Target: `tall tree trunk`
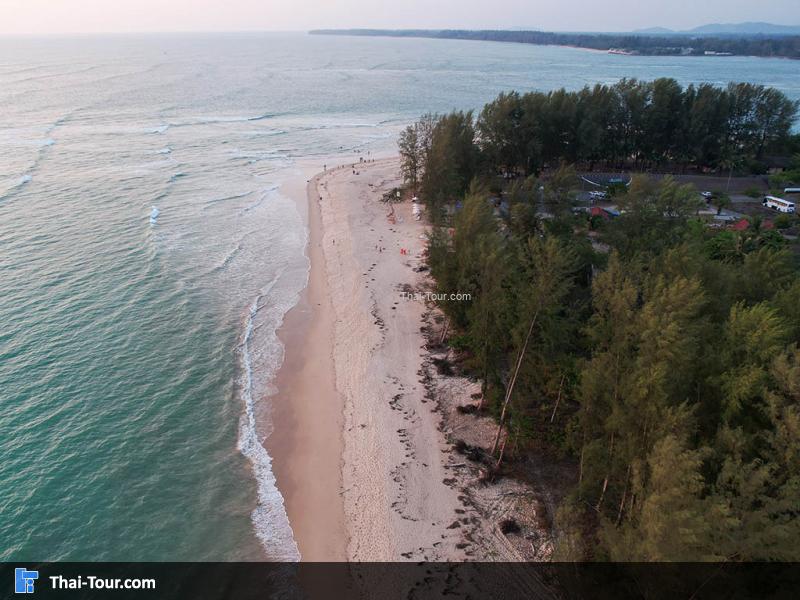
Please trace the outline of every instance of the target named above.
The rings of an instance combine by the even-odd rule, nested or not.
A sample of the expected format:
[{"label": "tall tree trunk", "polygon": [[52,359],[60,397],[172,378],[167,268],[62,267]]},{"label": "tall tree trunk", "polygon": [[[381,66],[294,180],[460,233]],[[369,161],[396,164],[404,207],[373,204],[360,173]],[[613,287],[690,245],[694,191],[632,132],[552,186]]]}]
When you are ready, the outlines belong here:
[{"label": "tall tree trunk", "polygon": [[488,366],[484,365],[484,369],[483,376],[481,384],[481,395],[479,403],[477,407],[477,412],[481,412],[484,408],[485,404],[487,388],[488,370]]},{"label": "tall tree trunk", "polygon": [[486,394],[488,385],[487,385],[489,366],[488,367],[489,345],[489,328],[488,324],[489,320],[489,313],[488,309],[484,311],[484,321],[485,329],[484,334],[483,357],[483,363],[484,367],[481,388],[481,397],[477,409],[478,413],[482,411],[485,405]]},{"label": "tall tree trunk", "polygon": [[449,325],[449,318],[446,317],[444,327],[443,327],[439,342],[440,345],[443,344],[448,331]]},{"label": "tall tree trunk", "polygon": [[[484,357],[484,368],[483,375],[481,383],[481,395],[477,409],[477,413],[481,412],[485,409],[486,403],[486,398],[488,390],[488,377],[489,371],[488,362],[488,358]],[[486,353],[488,357],[488,349]]]},{"label": "tall tree trunk", "polygon": [[560,382],[557,398],[551,416],[550,421],[551,425],[554,421],[554,420],[559,403],[561,398],[563,385],[564,381],[565,375],[562,375]]},{"label": "tall tree trunk", "polygon": [[505,395],[497,431],[490,455],[494,456],[497,451],[502,432],[506,419],[507,411],[514,387],[527,347],[538,317],[539,309],[537,309],[532,319],[522,347],[520,350],[511,381]]},{"label": "tall tree trunk", "polygon": [[505,437],[500,447],[500,453],[497,460],[495,464],[494,470],[495,474],[499,469],[502,463],[508,439],[508,436]]},{"label": "tall tree trunk", "polygon": [[596,512],[600,512],[601,505],[603,501],[607,488],[608,484],[608,474],[603,482],[603,487],[602,485],[601,493],[596,506],[595,507]]},{"label": "tall tree trunk", "polygon": [[621,525],[625,502],[627,498],[628,489],[630,480],[631,470],[631,464],[629,463],[626,474],[625,484],[622,497],[619,504],[618,513],[616,521],[617,526]]},{"label": "tall tree trunk", "polygon": [[[602,488],[601,493],[596,506],[596,509],[599,513],[606,492],[610,476],[610,471],[611,467],[610,464],[608,469],[606,475],[604,479]],[[612,432],[610,443],[609,454],[609,463],[612,461],[613,456],[615,436],[614,432]]]}]

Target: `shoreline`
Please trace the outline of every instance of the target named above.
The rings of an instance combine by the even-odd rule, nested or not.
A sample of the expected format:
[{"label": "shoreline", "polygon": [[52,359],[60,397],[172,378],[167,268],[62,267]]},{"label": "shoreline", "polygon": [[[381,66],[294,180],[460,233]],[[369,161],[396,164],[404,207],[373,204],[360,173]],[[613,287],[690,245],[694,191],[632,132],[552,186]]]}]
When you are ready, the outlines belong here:
[{"label": "shoreline", "polygon": [[[284,360],[274,380],[278,392],[271,397],[274,428],[266,443],[302,561],[386,561],[543,560],[548,554],[547,534],[536,523],[540,516],[532,489],[510,479],[487,487],[480,482],[481,464],[473,464],[458,451],[458,440],[486,446],[497,426],[490,417],[465,416],[457,408],[473,398],[477,385],[464,376],[438,373],[437,361],[450,359],[433,339],[439,340],[442,318],[432,303],[422,300],[432,281],[416,268],[425,262],[427,223],[415,220],[408,201],[389,206],[380,201],[384,193],[400,184],[398,158],[382,158],[368,163],[353,162],[315,175],[307,182],[309,279],[297,305],[288,312],[277,334],[284,345]],[[514,515],[538,541],[532,554],[530,536],[510,539],[498,529],[503,515]]]},{"label": "shoreline", "polygon": [[[342,414],[342,401],[336,389],[332,353],[332,308],[321,245],[322,230],[319,210],[314,193],[320,173],[303,185],[307,209],[308,235],[306,253],[309,263],[308,281],[296,305],[287,312],[277,334],[284,347],[284,358],[273,383],[277,391],[270,399],[274,428],[265,443],[273,461],[273,471],[303,561],[345,561],[347,540],[341,496]],[[293,194],[300,203],[299,192]]]},{"label": "shoreline", "polygon": [[[422,39],[473,42],[486,42],[504,44],[517,44],[521,45],[566,48],[608,54],[613,48],[603,49],[569,44],[547,43],[537,43],[515,40],[468,38],[464,37],[450,37],[374,34],[360,34],[334,31],[330,32],[323,30],[312,30],[307,33],[311,35],[360,37],[371,37],[401,39]],[[775,55],[737,54],[739,53],[712,55],[686,55],[678,53],[662,54],[643,54],[639,53],[621,54],[611,53],[620,56],[634,56],[652,58],[674,57],[679,58],[737,58],[783,59],[793,61],[800,61],[800,57]],[[600,33],[595,35],[617,35]],[[646,37],[640,33],[637,37]],[[692,36],[687,35],[687,41]]]}]

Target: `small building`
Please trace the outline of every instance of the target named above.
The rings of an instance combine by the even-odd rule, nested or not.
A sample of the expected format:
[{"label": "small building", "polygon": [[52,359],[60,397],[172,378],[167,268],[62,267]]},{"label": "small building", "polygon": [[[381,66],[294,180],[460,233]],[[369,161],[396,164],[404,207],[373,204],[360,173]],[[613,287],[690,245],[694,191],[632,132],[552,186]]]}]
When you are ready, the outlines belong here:
[{"label": "small building", "polygon": [[[736,231],[744,231],[748,229],[751,224],[749,220],[745,218],[741,218],[741,219],[735,222],[730,228]],[[774,229],[774,223],[771,221],[763,221],[761,224],[761,229],[766,230],[770,230]]]},{"label": "small building", "polygon": [[776,174],[784,172],[792,168],[793,164],[792,156],[788,156],[766,155],[763,160],[765,166],[768,174]]},{"label": "small building", "polygon": [[748,229],[750,225],[750,223],[747,219],[743,218],[731,225],[731,229],[738,231],[744,231]]},{"label": "small building", "polygon": [[606,207],[592,206],[589,211],[590,218],[593,217],[599,217],[605,220],[610,220],[619,216],[620,216],[620,211],[610,207]]}]

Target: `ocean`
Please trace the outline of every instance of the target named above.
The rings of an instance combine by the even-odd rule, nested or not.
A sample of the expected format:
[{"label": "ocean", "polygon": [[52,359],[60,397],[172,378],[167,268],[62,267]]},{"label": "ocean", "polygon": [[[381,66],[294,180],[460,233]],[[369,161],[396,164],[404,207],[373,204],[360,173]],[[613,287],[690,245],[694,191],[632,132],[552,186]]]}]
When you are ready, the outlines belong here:
[{"label": "ocean", "polygon": [[194,34],[0,38],[0,561],[74,560],[111,561],[295,560],[299,555],[262,440],[270,434],[269,395],[283,351],[275,332],[307,281],[306,234],[302,210],[285,192],[286,183],[303,176],[303,168],[390,153],[402,126],[423,113],[478,108],[501,91],[570,88],[627,77],[674,77],[682,83],[750,81],[774,86],[800,99],[800,62],[754,58],[627,57],[567,48],[443,40],[328,37],[288,34]]}]

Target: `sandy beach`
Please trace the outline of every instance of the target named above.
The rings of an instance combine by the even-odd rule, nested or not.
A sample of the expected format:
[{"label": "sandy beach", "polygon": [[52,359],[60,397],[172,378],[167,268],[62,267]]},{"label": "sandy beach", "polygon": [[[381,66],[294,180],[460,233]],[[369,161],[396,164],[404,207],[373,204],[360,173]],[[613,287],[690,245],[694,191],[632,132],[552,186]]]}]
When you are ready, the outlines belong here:
[{"label": "sandy beach", "polygon": [[309,283],[298,305],[288,314],[279,335],[286,346],[284,363],[277,378],[273,412],[276,428],[266,444],[273,458],[276,476],[303,560],[403,561],[518,560],[523,557],[487,517],[517,510],[513,482],[481,490],[475,486],[479,470],[453,451],[453,433],[476,444],[491,438],[491,419],[457,416],[456,405],[469,401],[477,386],[460,377],[440,378],[432,367],[425,334],[436,328],[430,303],[403,295],[405,291],[423,291],[429,278],[413,269],[420,265],[425,245],[426,224],[413,218],[409,201],[391,206],[380,201],[383,193],[400,184],[398,160],[383,159],[330,169],[313,177],[308,184],[309,257],[311,262]]},{"label": "sandy beach", "polygon": [[285,348],[284,360],[275,382],[278,393],[272,400],[273,419],[277,425],[267,441],[268,450],[275,459],[273,466],[303,561],[340,561],[346,558],[346,537],[341,489],[343,401],[336,388],[332,351],[334,318],[322,247],[321,215],[315,203],[315,177],[307,186],[302,182],[295,182],[297,189],[287,189],[288,194],[295,197],[301,195],[307,197],[309,229],[307,252],[311,265],[308,284],[296,306],[286,315],[278,334]]}]

